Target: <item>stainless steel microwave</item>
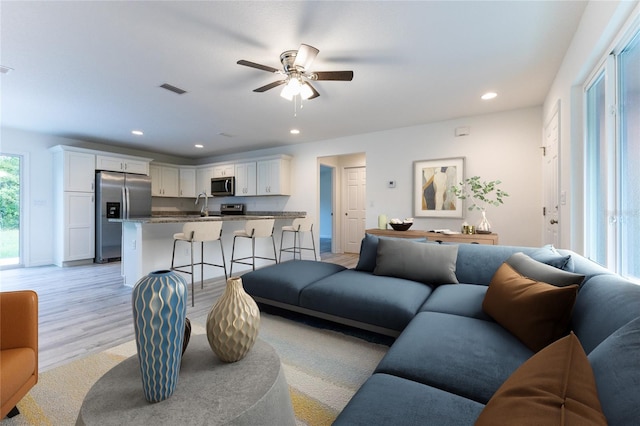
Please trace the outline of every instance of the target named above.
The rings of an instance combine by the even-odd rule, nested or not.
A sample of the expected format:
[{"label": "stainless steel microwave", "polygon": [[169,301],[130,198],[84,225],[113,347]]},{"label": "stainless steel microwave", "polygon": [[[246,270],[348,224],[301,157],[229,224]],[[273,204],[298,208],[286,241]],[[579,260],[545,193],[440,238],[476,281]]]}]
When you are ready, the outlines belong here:
[{"label": "stainless steel microwave", "polygon": [[216,196],[231,196],[235,195],[235,177],[221,177],[217,178],[211,178],[211,195]]}]

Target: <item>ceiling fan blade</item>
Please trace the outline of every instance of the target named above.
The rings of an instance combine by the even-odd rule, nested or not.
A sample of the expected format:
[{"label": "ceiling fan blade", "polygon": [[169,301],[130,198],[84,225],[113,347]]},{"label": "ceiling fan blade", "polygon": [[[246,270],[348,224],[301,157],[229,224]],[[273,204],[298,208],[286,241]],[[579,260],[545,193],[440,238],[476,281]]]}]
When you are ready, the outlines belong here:
[{"label": "ceiling fan blade", "polygon": [[246,66],[258,69],[269,72],[275,73],[279,72],[279,70],[275,68],[268,66],[244,60],[238,60],[237,64]]},{"label": "ceiling fan blade", "polygon": [[309,87],[313,93],[307,100],[310,100],[319,97],[320,95],[317,91],[309,82],[305,82],[304,84],[308,86],[310,86]]},{"label": "ceiling fan blade", "polygon": [[319,52],[319,50],[311,45],[301,44],[299,48],[294,62],[294,66],[303,68],[305,70],[309,70],[312,64]]},{"label": "ceiling fan blade", "polygon": [[353,71],[326,71],[324,72],[315,72],[312,74],[316,77],[313,79],[319,81],[323,80],[344,81],[351,81],[354,75]]},{"label": "ceiling fan blade", "polygon": [[279,80],[253,90],[255,92],[264,92],[271,89],[283,84],[284,84],[288,81],[286,80]]}]

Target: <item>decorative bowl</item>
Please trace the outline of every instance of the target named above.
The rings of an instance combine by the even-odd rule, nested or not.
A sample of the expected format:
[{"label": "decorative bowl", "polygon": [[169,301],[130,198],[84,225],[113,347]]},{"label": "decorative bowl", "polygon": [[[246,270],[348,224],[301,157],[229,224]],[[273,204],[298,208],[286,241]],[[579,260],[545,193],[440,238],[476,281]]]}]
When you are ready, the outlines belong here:
[{"label": "decorative bowl", "polygon": [[389,224],[394,230],[399,231],[405,231],[409,229],[413,224],[414,223],[410,222],[408,223],[389,223]]}]

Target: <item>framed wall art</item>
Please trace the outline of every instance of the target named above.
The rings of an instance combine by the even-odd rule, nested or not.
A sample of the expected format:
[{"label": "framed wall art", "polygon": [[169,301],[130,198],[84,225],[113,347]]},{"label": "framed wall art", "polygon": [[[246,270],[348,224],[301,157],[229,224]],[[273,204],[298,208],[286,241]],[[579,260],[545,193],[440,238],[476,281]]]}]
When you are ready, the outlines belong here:
[{"label": "framed wall art", "polygon": [[414,161],[413,165],[414,179],[414,193],[413,197],[414,205],[414,217],[427,217],[460,218],[464,217],[463,202],[454,195],[451,188],[464,180],[464,157],[453,158]]}]

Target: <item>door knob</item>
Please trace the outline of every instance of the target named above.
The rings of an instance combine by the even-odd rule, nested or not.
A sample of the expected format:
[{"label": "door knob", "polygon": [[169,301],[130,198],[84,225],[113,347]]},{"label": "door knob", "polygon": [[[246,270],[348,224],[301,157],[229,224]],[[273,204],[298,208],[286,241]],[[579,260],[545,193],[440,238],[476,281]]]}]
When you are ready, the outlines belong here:
[{"label": "door knob", "polygon": [[557,220],[553,219],[551,219],[550,222],[550,224],[557,224],[558,222]]}]

